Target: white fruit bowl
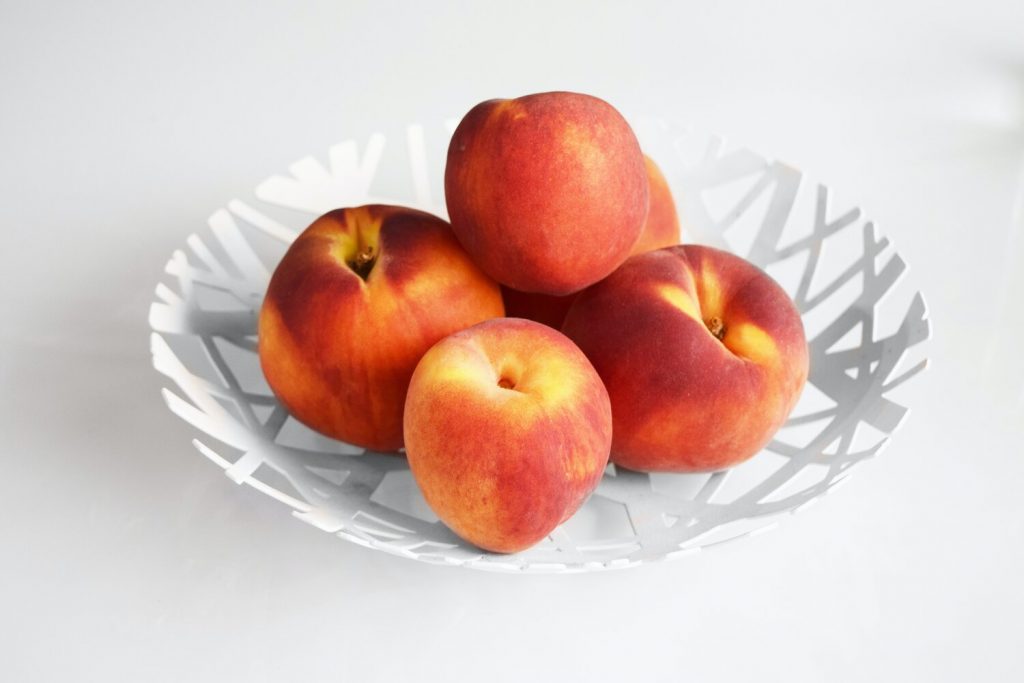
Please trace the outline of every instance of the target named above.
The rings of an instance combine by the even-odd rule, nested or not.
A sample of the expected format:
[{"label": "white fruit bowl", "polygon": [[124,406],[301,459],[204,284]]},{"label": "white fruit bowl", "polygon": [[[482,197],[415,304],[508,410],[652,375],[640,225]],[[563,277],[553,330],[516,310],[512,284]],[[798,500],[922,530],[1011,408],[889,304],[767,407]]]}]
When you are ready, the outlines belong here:
[{"label": "white fruit bowl", "polygon": [[680,209],[684,240],[726,248],[760,265],[792,295],[803,318],[810,348],[810,381],[788,422],[764,451],[732,470],[700,475],[643,474],[609,467],[598,488],[578,513],[533,548],[510,556],[484,552],[460,540],[433,515],[420,494],[401,455],[377,453],[320,436],[296,422],[274,398],[262,376],[256,352],[256,319],[269,276],[291,240],[318,215],[333,208],[371,203],[404,204],[445,216],[442,184],[445,153],[453,125],[409,126],[388,137],[382,133],[332,146],[324,155],[306,157],[256,186],[254,200],[232,200],[209,218],[209,231],[190,235],[169,261],[149,313],[153,366],[175,385],[162,391],[169,408],[199,432],[192,444],[236,483],[246,484],[291,508],[292,514],[326,532],[372,548],[427,562],[513,572],[572,572],[630,566],[685,554],[773,526],[780,515],[800,510],[844,480],[854,466],[878,453],[908,412],[888,393],[927,366],[919,345],[931,335],[924,298],[906,283],[906,264],[858,208],[831,207],[829,188],[810,181],[794,168],[657,118],[633,121],[642,146],[664,171]]}]

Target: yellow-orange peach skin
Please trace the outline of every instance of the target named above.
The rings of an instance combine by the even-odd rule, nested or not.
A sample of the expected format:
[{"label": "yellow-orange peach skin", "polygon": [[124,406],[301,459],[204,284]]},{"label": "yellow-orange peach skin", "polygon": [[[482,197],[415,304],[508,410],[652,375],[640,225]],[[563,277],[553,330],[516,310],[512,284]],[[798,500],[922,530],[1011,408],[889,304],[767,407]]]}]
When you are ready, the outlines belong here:
[{"label": "yellow-orange peach skin", "polygon": [[508,100],[490,100],[477,105],[460,121],[449,146],[445,176],[446,201],[454,233],[481,268],[499,282],[518,290],[559,296],[573,293],[605,277],[627,258],[640,235],[648,209],[648,181],[642,153],[631,127],[610,104],[591,96],[565,92],[549,92]]},{"label": "yellow-orange peach skin", "polygon": [[578,295],[564,322],[563,331],[580,346],[604,381],[612,404],[614,423],[612,461],[627,468],[645,471],[701,472],[726,468],[750,458],[766,444],[785,420],[799,396],[808,374],[808,352],[800,316],[786,293],[766,273],[737,256],[711,248],[687,245],[657,250],[631,258],[610,277]]},{"label": "yellow-orange peach skin", "polygon": [[259,355],[263,372],[273,392],[295,418],[327,436],[376,450],[389,451],[402,447],[402,417],[408,382],[419,359],[434,343],[451,333],[487,319],[504,315],[499,286],[473,264],[444,221],[429,214],[401,207],[374,205],[332,211],[320,217],[294,241],[272,276],[259,317]]},{"label": "yellow-orange peach skin", "polygon": [[608,394],[588,360],[576,346],[558,331],[531,321],[507,318],[485,322],[447,337],[423,355],[410,383],[405,412],[406,450],[410,468],[426,500],[438,517],[462,538],[486,550],[505,553],[526,549],[549,534],[557,525],[570,517],[598,484],[608,460],[611,437],[611,415]]}]

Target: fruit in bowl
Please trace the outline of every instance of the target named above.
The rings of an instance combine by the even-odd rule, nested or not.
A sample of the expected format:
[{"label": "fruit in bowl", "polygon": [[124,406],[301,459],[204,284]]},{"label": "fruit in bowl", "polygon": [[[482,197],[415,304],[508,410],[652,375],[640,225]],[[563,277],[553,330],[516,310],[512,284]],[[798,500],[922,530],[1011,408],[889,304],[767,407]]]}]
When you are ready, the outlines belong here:
[{"label": "fruit in bowl", "polygon": [[503,100],[490,100],[473,107],[460,122],[450,142],[445,173],[445,196],[453,230],[464,247],[485,272],[504,285],[522,291],[559,296],[571,294],[607,276],[626,259],[639,237],[648,211],[648,181],[643,155],[632,129],[618,111],[599,98],[568,92],[550,92]]},{"label": "fruit in bowl", "polygon": [[680,223],[676,206],[667,181],[661,170],[651,157],[645,154],[644,160],[649,189],[649,201],[647,215],[639,238],[629,254],[634,255],[680,243]]},{"label": "fruit in bowl", "polygon": [[599,483],[608,461],[640,471],[699,472],[728,468],[750,458],[768,442],[794,406],[808,375],[808,351],[799,314],[789,297],[768,275],[738,256],[704,246],[681,245],[677,209],[663,173],[641,150],[629,125],[610,104],[585,94],[554,92],[480,103],[465,115],[451,139],[445,172],[445,196],[452,223],[410,208],[370,206],[334,210],[317,219],[292,245],[272,276],[259,319],[259,356],[270,388],[297,419],[326,435],[382,452],[405,447],[410,469],[429,506],[457,535],[485,550],[507,553],[528,549],[573,515]]},{"label": "fruit in bowl", "polygon": [[273,273],[259,316],[259,356],[263,372],[273,392],[295,418],[325,435],[374,450],[389,451],[401,448],[404,401],[410,377],[422,354],[443,336],[504,313],[499,287],[473,263],[442,219],[420,211],[396,206],[371,205],[332,211],[318,218],[295,240]]},{"label": "fruit in bowl", "polygon": [[[657,164],[648,156],[643,155],[649,186],[649,206],[646,219],[639,238],[629,254],[633,255],[680,243],[680,225],[674,200],[666,180]],[[552,296],[539,293],[525,292],[502,285],[502,292],[507,316],[527,318],[560,329],[565,317],[575,297],[575,293],[562,296]]]},{"label": "fruit in bowl", "polygon": [[628,468],[647,471],[700,472],[728,468],[749,458],[766,445],[794,407],[808,375],[808,352],[800,316],[790,298],[771,277],[741,257],[709,247],[687,245],[667,248],[632,257],[612,275],[578,295],[564,322],[563,331],[579,345],[598,371],[610,395],[614,421],[611,461]]},{"label": "fruit in bowl", "polygon": [[505,553],[528,549],[573,514],[597,485],[607,464],[612,435],[612,416],[606,389],[584,354],[564,335],[542,324],[520,319],[489,320],[445,338],[424,355],[413,374],[405,409],[405,441],[409,466],[430,507],[456,534],[484,549]]}]

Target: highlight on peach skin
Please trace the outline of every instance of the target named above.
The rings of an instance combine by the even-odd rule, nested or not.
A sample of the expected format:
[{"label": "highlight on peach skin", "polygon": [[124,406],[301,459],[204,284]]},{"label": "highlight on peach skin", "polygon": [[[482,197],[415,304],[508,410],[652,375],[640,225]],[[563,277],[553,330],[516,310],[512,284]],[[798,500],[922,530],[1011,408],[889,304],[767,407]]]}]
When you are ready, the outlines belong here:
[{"label": "highlight on peach skin", "polygon": [[549,92],[508,100],[490,100],[473,107],[459,123],[449,146],[445,176],[445,197],[452,225],[457,237],[481,268],[502,284],[518,290],[559,296],[573,293],[607,276],[629,256],[642,230],[648,209],[648,180],[642,152],[630,126],[616,109],[601,99],[577,93]]},{"label": "highlight on peach skin", "polygon": [[406,451],[410,468],[430,508],[460,537],[486,550],[508,554],[533,546],[578,509],[599,482],[608,460],[612,433],[611,409],[605,387],[584,354],[560,332],[532,321],[508,318],[488,321],[449,336],[425,353],[412,378],[405,408]]},{"label": "highlight on peach skin", "polygon": [[787,294],[765,273],[740,257],[708,247],[686,245],[667,248],[633,257],[608,278],[578,295],[563,324],[563,331],[580,346],[599,373],[609,392],[614,418],[612,461],[626,468],[649,471],[697,472],[724,469],[748,459],[766,445],[794,407],[808,376],[808,351],[800,316]]},{"label": "highlight on peach skin", "polygon": [[263,372],[273,392],[295,418],[325,435],[371,449],[390,452],[401,447],[403,409],[409,380],[420,357],[435,343],[452,332],[504,313],[499,286],[475,266],[455,238],[448,224],[436,216],[403,207],[372,205],[331,211],[317,219],[295,240],[273,273],[259,316],[259,356]]}]

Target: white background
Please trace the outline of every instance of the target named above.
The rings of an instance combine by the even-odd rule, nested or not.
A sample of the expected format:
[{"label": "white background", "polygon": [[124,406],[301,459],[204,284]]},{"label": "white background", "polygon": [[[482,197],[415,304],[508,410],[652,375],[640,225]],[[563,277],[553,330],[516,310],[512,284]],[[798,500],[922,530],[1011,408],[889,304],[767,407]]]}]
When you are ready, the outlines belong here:
[{"label": "white background", "polygon": [[[1024,352],[1024,2],[933,2],[505,3],[49,3],[0,3],[0,453],[0,678],[6,681],[525,680],[747,681],[1022,680],[1024,616]],[[190,429],[166,410],[158,394],[164,382],[149,365],[147,309],[165,260],[215,209],[298,157],[389,123],[457,116],[479,100],[551,89],[592,92],[627,110],[669,114],[796,164],[837,189],[837,201],[862,205],[911,266],[910,276],[927,297],[934,333],[927,349],[934,365],[900,394],[912,412],[884,455],[859,469],[848,485],[775,531],[680,560],[611,573],[569,576],[508,576],[429,566],[357,547],[296,521],[278,503],[230,482],[189,446]]]}]

